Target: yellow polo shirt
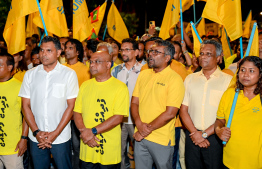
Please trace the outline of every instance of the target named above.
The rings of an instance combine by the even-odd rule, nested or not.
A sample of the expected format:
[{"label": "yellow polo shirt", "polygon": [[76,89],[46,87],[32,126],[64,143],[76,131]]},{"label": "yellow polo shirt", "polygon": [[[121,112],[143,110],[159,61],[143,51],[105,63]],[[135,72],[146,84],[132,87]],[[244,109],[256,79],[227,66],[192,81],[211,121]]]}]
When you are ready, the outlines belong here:
[{"label": "yellow polo shirt", "polygon": [[14,77],[21,82],[23,82],[24,74],[25,76],[26,71],[22,71],[20,70],[16,72],[13,76]]},{"label": "yellow polo shirt", "polygon": [[210,76],[208,80],[204,75],[202,70],[198,72],[188,75],[184,82],[185,86],[185,96],[182,104],[188,107],[188,112],[195,127],[200,130],[205,130],[214,123],[216,119],[216,115],[219,103],[224,91],[226,91],[231,80],[233,76],[227,75],[229,74],[223,73],[218,67]]},{"label": "yellow polo shirt", "polygon": [[[231,136],[229,140],[225,146],[223,150],[223,162],[228,168],[233,169],[261,169],[262,167],[262,112],[262,108],[259,94],[250,100],[243,95],[243,89],[239,93],[233,117],[230,129],[231,131]],[[235,89],[230,87],[223,95],[218,108],[217,115],[217,119],[225,119],[227,124],[235,93]]]},{"label": "yellow polo shirt", "polygon": [[21,137],[22,133],[22,122],[21,103],[21,99],[18,95],[22,83],[18,80],[14,78],[11,79],[5,82],[0,82],[0,136],[0,155],[8,155],[17,154],[18,152],[19,151],[15,152],[15,149]]},{"label": "yellow polo shirt", "polygon": [[[166,111],[166,107],[168,106],[180,108],[184,95],[184,87],[182,78],[168,66],[168,67],[160,72],[156,73],[152,69],[148,69],[141,72],[138,77],[135,88],[133,92],[133,96],[139,98],[139,115],[142,122],[146,123],[150,123],[155,119],[161,114]],[[175,128],[174,126],[176,118],[174,118],[168,123],[164,126],[160,128],[155,130],[149,135],[145,139],[162,145],[167,146],[170,140],[171,141],[171,145],[175,145]],[[134,130],[137,131],[137,129]]]},{"label": "yellow polo shirt", "polygon": [[83,82],[90,79],[91,75],[89,71],[89,67],[88,67],[81,62],[78,61],[77,63],[73,65],[69,65],[68,63],[62,64],[72,69],[76,72],[78,80],[79,87],[81,86]]}]

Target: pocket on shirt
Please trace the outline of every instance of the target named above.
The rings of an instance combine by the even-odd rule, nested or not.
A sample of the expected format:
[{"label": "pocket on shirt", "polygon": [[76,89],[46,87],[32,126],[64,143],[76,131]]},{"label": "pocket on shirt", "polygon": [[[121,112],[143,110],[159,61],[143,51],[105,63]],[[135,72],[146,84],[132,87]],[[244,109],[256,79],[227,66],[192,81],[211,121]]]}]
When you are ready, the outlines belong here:
[{"label": "pocket on shirt", "polygon": [[61,98],[65,96],[65,84],[61,84],[55,83],[53,85],[52,96],[57,98]]},{"label": "pocket on shirt", "polygon": [[212,90],[210,91],[209,104],[215,107],[218,107],[222,96],[223,94],[223,92],[218,90]]}]

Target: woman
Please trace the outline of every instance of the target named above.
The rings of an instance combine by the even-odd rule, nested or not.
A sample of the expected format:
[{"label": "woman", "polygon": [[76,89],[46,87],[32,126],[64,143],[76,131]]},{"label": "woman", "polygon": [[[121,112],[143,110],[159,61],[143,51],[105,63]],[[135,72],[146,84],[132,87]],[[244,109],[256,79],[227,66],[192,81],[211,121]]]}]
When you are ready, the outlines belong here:
[{"label": "woman", "polygon": [[[237,77],[236,88],[230,88],[223,94],[218,110],[217,115],[217,119],[215,123],[215,131],[218,137],[223,141],[227,142],[224,147],[223,154],[223,161],[225,168],[236,169],[257,169],[262,168],[262,108],[261,104],[262,84],[262,60],[258,57],[253,56],[249,56],[244,58],[239,65],[239,69],[237,73]],[[228,120],[234,97],[235,91],[239,91],[239,92],[233,117],[230,129],[226,127]]]}]

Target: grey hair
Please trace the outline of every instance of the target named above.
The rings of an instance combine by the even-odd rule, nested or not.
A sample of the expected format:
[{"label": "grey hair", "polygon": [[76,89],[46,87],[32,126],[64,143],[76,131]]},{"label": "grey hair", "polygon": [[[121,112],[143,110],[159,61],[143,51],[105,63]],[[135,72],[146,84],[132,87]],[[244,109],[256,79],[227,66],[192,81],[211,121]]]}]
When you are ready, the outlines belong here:
[{"label": "grey hair", "polygon": [[206,39],[208,40],[204,40],[201,45],[201,49],[203,45],[206,44],[211,44],[215,46],[216,50],[216,57],[219,56],[221,56],[223,49],[222,48],[222,44],[219,42],[213,39]]},{"label": "grey hair", "polygon": [[97,45],[97,49],[101,46],[106,46],[110,55],[112,54],[113,50],[112,45],[110,43],[104,42],[102,42]]}]

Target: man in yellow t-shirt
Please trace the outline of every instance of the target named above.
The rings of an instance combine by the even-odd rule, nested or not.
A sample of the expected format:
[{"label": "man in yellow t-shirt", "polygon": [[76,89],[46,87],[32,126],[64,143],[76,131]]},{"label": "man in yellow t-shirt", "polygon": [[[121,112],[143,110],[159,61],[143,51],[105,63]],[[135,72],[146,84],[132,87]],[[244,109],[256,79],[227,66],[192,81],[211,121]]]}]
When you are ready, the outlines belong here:
[{"label": "man in yellow t-shirt", "polygon": [[12,55],[6,53],[6,54],[1,53],[0,56],[0,103],[1,101],[0,108],[1,112],[0,113],[0,157],[0,168],[13,169],[13,168],[18,169],[23,169],[23,155],[27,148],[27,141],[28,127],[25,121],[23,123],[23,128],[22,125],[21,102],[21,98],[18,95],[21,86],[21,82],[10,75],[13,70],[14,66],[14,59]]},{"label": "man in yellow t-shirt", "polygon": [[80,132],[81,143],[80,144],[80,161],[82,159],[81,168],[113,168],[120,169],[121,155],[121,131],[120,124],[123,120],[124,116],[128,116],[129,112],[129,95],[127,86],[122,82],[111,76],[110,72],[111,64],[111,56],[106,52],[98,51],[91,56],[90,63],[90,71],[94,78],[83,83],[81,87],[75,104],[74,113],[74,117],[75,123]]},{"label": "man in yellow t-shirt", "polygon": [[150,169],[152,168],[152,164],[155,163],[157,168],[172,169],[172,163],[175,141],[175,128],[174,126],[177,113],[181,105],[184,95],[184,87],[182,78],[169,67],[173,58],[175,50],[173,45],[170,42],[157,39],[149,52],[148,65],[154,69],[143,70],[138,77],[131,103],[131,108],[132,116],[135,122],[136,126],[134,137],[136,141],[135,144],[135,159],[137,168]]},{"label": "man in yellow t-shirt", "polygon": [[[81,86],[84,81],[89,80],[91,76],[89,71],[89,67],[88,67],[82,63],[83,57],[83,47],[81,42],[76,39],[69,39],[65,44],[65,50],[64,48],[65,53],[65,57],[67,61],[64,65],[72,69],[76,72],[78,80],[79,87]],[[80,138],[79,136],[80,134],[74,123],[73,117],[72,116],[71,127],[72,141],[73,153],[72,164],[74,169],[79,169],[79,161],[80,143]]]}]

